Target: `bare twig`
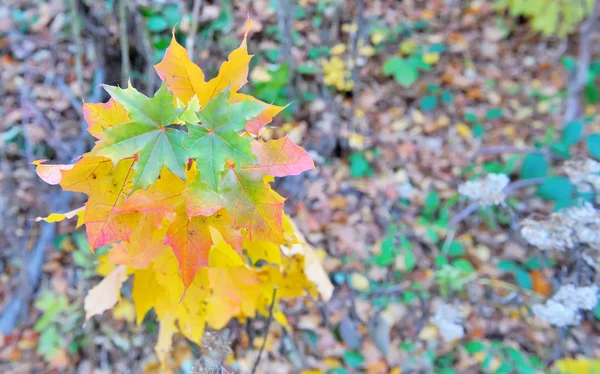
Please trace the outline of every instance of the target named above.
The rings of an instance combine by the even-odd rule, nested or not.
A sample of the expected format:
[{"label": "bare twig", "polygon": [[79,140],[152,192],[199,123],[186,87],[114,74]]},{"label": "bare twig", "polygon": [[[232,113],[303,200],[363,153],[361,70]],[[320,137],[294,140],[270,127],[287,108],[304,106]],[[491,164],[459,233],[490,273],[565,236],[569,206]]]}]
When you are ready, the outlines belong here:
[{"label": "bare twig", "polygon": [[[156,84],[156,79],[157,75],[154,68],[153,59],[153,48],[150,39],[150,35],[148,29],[145,27],[136,27],[136,33],[139,40],[137,47],[137,49],[141,51],[146,61],[146,93],[148,97],[154,94],[154,88]],[[144,20],[141,14],[135,8],[136,4],[133,2],[129,2],[129,12],[134,14],[136,23],[139,25],[143,24]]]},{"label": "bare twig", "polygon": [[191,28],[186,41],[186,48],[191,59],[194,60],[194,49],[196,40],[196,36],[198,24],[198,19],[200,11],[203,1],[201,0],[194,0],[192,10]]},{"label": "bare twig", "polygon": [[276,298],[277,288],[278,287],[274,287],[272,296],[272,300],[269,309],[269,315],[266,326],[263,341],[257,357],[252,369],[251,373],[254,374],[256,371],[260,362],[263,352],[265,348],[268,336],[270,325],[273,319],[273,310]]},{"label": "bare twig", "polygon": [[[351,118],[353,119],[349,124],[354,124],[354,117],[356,102],[357,102],[360,89],[360,84],[358,66],[358,62],[359,42],[365,29],[365,19],[364,15],[365,11],[364,0],[357,0],[357,11],[356,20],[357,28],[351,35],[351,73],[354,84],[352,90],[353,96]],[[353,131],[356,129],[350,129]]]},{"label": "bare twig", "polygon": [[277,13],[278,26],[280,33],[281,43],[279,59],[281,63],[287,64],[289,73],[288,87],[289,89],[289,97],[294,103],[301,99],[297,92],[295,84],[296,82],[295,78],[296,66],[292,53],[293,43],[292,35],[294,22],[294,15],[293,2],[289,0],[280,0],[278,4]]},{"label": "bare twig", "polygon": [[120,31],[120,38],[121,60],[122,67],[121,70],[121,74],[122,84],[128,80],[130,76],[129,44],[128,42],[127,23],[127,0],[120,0],[119,3],[119,9],[118,7],[120,22],[119,21]]},{"label": "bare twig", "polygon": [[[442,253],[445,257],[448,251],[456,233],[456,226],[465,219],[480,208],[481,204],[476,201],[470,204],[461,211],[455,216],[453,217],[448,226],[449,231],[442,248]],[[503,191],[507,195],[521,188],[542,184],[545,180],[545,178],[532,178],[530,179],[524,179],[509,184]]]},{"label": "bare twig", "polygon": [[496,146],[481,148],[475,151],[472,157],[474,158],[480,155],[485,155],[508,154],[538,154],[554,158],[560,159],[564,159],[563,157],[549,150],[543,149],[520,147],[504,145],[505,146]]},{"label": "bare twig", "polygon": [[580,114],[581,109],[580,98],[581,93],[587,83],[589,66],[591,62],[592,55],[591,36],[593,28],[600,15],[600,2],[596,1],[594,8],[586,21],[580,26],[579,37],[579,48],[577,65],[573,77],[570,81],[568,89],[568,96],[565,105],[565,111],[563,121],[563,126],[572,121],[577,119]]},{"label": "bare twig", "polygon": [[76,52],[75,59],[75,67],[77,79],[77,90],[79,95],[83,95],[83,74],[82,51],[82,45],[80,25],[78,9],[77,0],[70,0],[71,16],[71,27],[72,35],[74,42]]}]

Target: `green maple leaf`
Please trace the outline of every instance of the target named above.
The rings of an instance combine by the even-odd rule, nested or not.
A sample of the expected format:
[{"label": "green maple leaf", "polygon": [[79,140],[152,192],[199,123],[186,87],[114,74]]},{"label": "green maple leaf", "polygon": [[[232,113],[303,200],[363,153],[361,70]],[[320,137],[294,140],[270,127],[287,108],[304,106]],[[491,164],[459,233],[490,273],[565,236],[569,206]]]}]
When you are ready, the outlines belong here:
[{"label": "green maple leaf", "polygon": [[238,167],[250,165],[257,162],[250,145],[251,139],[240,136],[237,132],[244,129],[246,121],[254,118],[264,111],[268,105],[252,100],[246,100],[239,103],[229,104],[229,89],[225,89],[206,104],[198,114],[201,124],[187,124],[189,137],[183,141],[189,157],[197,159],[198,170],[202,179],[212,189],[216,191],[227,159],[233,160]]},{"label": "green maple leaf", "polygon": [[103,86],[111,97],[123,105],[128,112],[132,122],[114,126],[105,131],[105,137],[96,144],[93,151],[95,155],[103,156],[111,159],[114,163],[139,152],[138,158],[134,167],[133,190],[140,188],[144,189],[155,182],[164,165],[172,172],[183,179],[185,175],[185,164],[188,158],[183,143],[186,133],[169,127],[183,112],[185,108],[175,108],[173,97],[163,84],[152,99],[142,94],[130,85],[127,89],[110,86]]}]

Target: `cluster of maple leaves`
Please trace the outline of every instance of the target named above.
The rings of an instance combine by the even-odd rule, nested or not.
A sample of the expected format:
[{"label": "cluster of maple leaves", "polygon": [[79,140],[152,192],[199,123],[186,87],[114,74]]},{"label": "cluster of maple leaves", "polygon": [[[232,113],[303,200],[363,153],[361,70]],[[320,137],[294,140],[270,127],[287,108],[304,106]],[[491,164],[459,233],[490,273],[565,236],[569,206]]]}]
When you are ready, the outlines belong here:
[{"label": "cluster of maple leaves", "polygon": [[[163,60],[155,67],[163,83],[153,98],[148,98],[130,85],[126,88],[103,86],[112,98],[107,103],[84,104],[84,114],[90,134],[98,139],[93,149],[74,164],[53,166],[36,161],[38,175],[51,184],[58,184],[64,189],[89,195],[85,207],[61,216],[69,218],[76,214],[85,226],[92,250],[112,244],[104,263],[105,286],[87,296],[107,300],[106,289],[112,289],[113,299],[95,306],[93,300],[86,308],[88,317],[108,309],[120,298],[120,286],[133,273],[133,298],[139,324],[150,309],[154,308],[160,323],[157,351],[163,362],[170,347],[172,335],[178,330],[193,341],[200,342],[206,323],[217,329],[221,328],[233,317],[254,316],[257,312],[267,314],[274,295],[273,288],[278,286],[277,298],[301,296],[312,286],[303,274],[303,256],[281,256],[280,245],[294,243],[294,229],[283,213],[284,199],[272,189],[269,183],[275,177],[294,175],[315,168],[309,154],[286,137],[265,142],[257,139],[259,131],[285,108],[267,104],[238,91],[246,83],[251,56],[247,50],[247,30],[243,42],[221,66],[217,77],[206,82],[201,68],[190,60],[185,49],[173,38]],[[277,311],[274,318],[285,324],[285,317]],[[59,219],[56,214],[46,220]]]}]

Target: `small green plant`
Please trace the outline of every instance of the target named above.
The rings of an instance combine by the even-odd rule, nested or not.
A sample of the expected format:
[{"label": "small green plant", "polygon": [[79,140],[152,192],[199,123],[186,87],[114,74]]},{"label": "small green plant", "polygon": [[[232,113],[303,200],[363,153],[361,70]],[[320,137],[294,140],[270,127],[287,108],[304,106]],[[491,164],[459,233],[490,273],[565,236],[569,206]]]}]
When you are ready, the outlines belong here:
[{"label": "small green plant", "polygon": [[80,338],[76,333],[81,331],[80,327],[83,322],[83,316],[81,304],[69,304],[67,296],[50,292],[45,292],[35,301],[35,307],[42,312],[42,316],[38,320],[34,326],[34,330],[40,334],[38,342],[37,351],[46,361],[50,361],[61,351],[68,351],[68,353],[75,353],[77,346],[77,342]]},{"label": "small green plant", "polygon": [[[422,46],[411,40],[407,40],[401,44],[400,51],[406,57],[395,56],[386,60],[383,67],[383,74],[386,76],[391,76],[401,85],[406,88],[417,82],[422,72],[430,71],[435,64],[439,61],[441,53],[445,52],[445,46],[442,44],[437,44],[427,47]],[[430,98],[427,106],[431,106],[434,100]]]},{"label": "small green plant", "polygon": [[497,9],[508,9],[511,16],[516,17],[521,16],[530,18],[532,28],[536,31],[546,35],[556,35],[562,37],[567,35],[574,31],[581,21],[582,21],[593,11],[595,0],[499,0],[496,4]]}]

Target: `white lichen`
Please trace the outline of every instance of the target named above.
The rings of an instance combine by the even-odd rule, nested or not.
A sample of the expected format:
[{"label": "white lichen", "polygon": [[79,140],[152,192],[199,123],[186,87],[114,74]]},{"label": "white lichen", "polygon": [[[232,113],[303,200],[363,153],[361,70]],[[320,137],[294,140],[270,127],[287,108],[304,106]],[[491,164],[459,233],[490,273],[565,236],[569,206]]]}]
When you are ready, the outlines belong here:
[{"label": "white lichen", "polygon": [[458,189],[458,193],[470,199],[478,202],[483,206],[494,205],[498,205],[504,202],[506,196],[503,191],[511,180],[504,174],[498,174],[490,173],[484,178],[466,182],[460,185]]},{"label": "white lichen", "polygon": [[462,326],[463,318],[462,314],[453,306],[448,304],[440,304],[436,309],[434,314],[429,321],[437,327],[444,341],[451,342],[462,338],[465,334],[464,327]]},{"label": "white lichen", "polygon": [[559,327],[563,327],[575,324],[576,314],[575,310],[551,299],[542,304],[537,304],[532,307],[532,309],[536,317],[552,325]]},{"label": "white lichen", "polygon": [[591,310],[596,306],[598,299],[598,288],[596,285],[585,287],[576,287],[570,284],[568,285],[563,285],[552,298],[554,300],[561,303],[566,306],[570,306],[577,309],[584,310]]},{"label": "white lichen", "polygon": [[589,192],[591,187],[597,191],[600,191],[600,163],[590,158],[582,160],[570,160],[565,162],[564,169],[571,182],[582,192]]},{"label": "white lichen", "polygon": [[554,213],[547,219],[542,221],[537,221],[529,219],[524,220],[521,224],[521,234],[530,244],[540,249],[545,250],[555,249],[562,251],[575,248],[578,245],[586,245],[590,247],[600,247],[600,212],[594,206],[587,202],[585,202],[579,206],[573,206]]},{"label": "white lichen", "polygon": [[598,299],[598,287],[594,285],[585,287],[579,287],[570,284],[561,286],[552,298],[548,300],[543,304],[537,304],[531,307],[536,317],[554,326],[561,327],[572,325],[578,323],[578,314],[580,310],[591,310],[596,306]]}]

